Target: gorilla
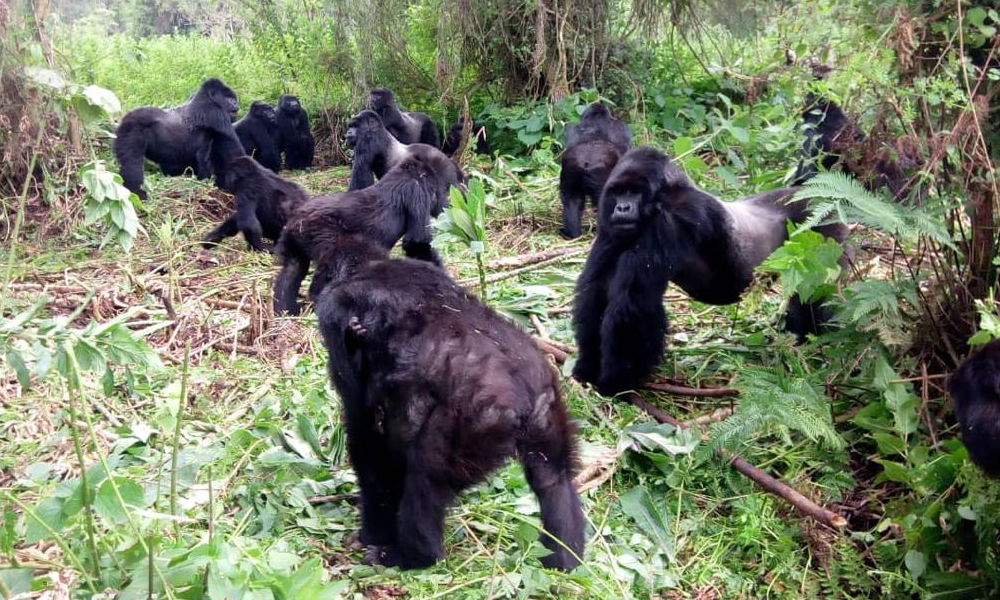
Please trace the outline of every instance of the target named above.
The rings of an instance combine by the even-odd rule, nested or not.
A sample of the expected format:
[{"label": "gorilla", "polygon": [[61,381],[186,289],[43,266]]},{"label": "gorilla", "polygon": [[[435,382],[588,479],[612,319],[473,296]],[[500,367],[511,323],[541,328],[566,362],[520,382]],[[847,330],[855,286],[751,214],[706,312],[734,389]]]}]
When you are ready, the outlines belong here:
[{"label": "gorilla", "polygon": [[563,226],[560,231],[563,237],[571,239],[581,236],[581,219],[586,197],[590,197],[595,207],[608,176],[622,155],[628,151],[631,143],[631,134],[627,125],[615,118],[601,102],[595,102],[586,109],[579,122],[567,130],[565,151],[562,156],[559,188],[563,209]]},{"label": "gorilla", "polygon": [[[577,283],[573,319],[579,351],[573,374],[577,379],[594,384],[601,394],[610,395],[636,388],[661,360],[667,323],[662,297],[668,283],[672,281],[697,301],[717,305],[734,304],[751,281],[754,269],[784,242],[787,236],[786,221],[801,222],[808,216],[808,201],[788,202],[796,188],[779,189],[733,202],[723,202],[698,189],[660,150],[642,146],[626,153],[612,170],[599,203],[598,233]],[[786,326],[802,337],[825,317],[820,307],[791,298]],[[841,223],[819,226],[815,230],[842,243],[848,231]]]},{"label": "gorilla", "polygon": [[[464,119],[460,118],[449,130],[441,149],[447,156],[453,157],[457,151],[461,140],[462,129],[464,125]],[[470,131],[470,143],[475,143],[475,153],[481,155],[490,155],[492,151],[487,139],[486,134],[485,127],[473,121]]]},{"label": "gorilla", "polygon": [[962,441],[968,450],[971,460],[991,477],[1000,478],[1000,340],[993,340],[966,359],[950,377],[947,383],[948,392],[953,402],[961,428]]},{"label": "gorilla", "polygon": [[[464,177],[456,165],[437,150],[438,156],[408,156],[385,175],[378,183],[367,189],[319,196],[297,209],[279,239],[276,249],[282,267],[275,281],[274,300],[274,313],[299,314],[298,291],[312,261],[316,260],[341,237],[348,234],[364,235],[388,251],[401,238],[406,256],[440,264],[440,260],[431,245],[432,233],[430,221],[440,213],[446,205],[450,186],[460,184]],[[317,272],[309,289],[309,298],[314,298],[325,282]]]},{"label": "gorilla", "polygon": [[[118,162],[125,187],[145,201],[147,194],[142,188],[144,177],[144,162],[146,157],[159,164],[164,175],[175,176],[190,168],[200,180],[217,173],[217,182],[224,180],[225,159],[241,154],[242,149],[232,124],[238,108],[237,95],[219,79],[211,78],[204,81],[198,90],[183,104],[167,111],[154,107],[141,107],[126,113],[116,131],[113,150]],[[221,147],[213,152],[215,143]]]},{"label": "gorilla", "polygon": [[246,153],[256,159],[261,165],[275,173],[281,170],[281,158],[278,143],[278,133],[275,109],[264,101],[254,101],[246,115],[233,126]]},{"label": "gorilla", "polygon": [[368,107],[380,117],[386,129],[398,140],[404,144],[423,143],[439,148],[440,144],[437,127],[427,114],[419,112],[403,112],[396,106],[393,93],[385,88],[375,88],[370,93]]},{"label": "gorilla", "polygon": [[319,326],[329,353],[328,373],[342,401],[348,453],[360,487],[361,542],[367,546],[366,561],[406,569],[427,567],[443,557],[444,513],[460,492],[478,482],[516,455],[539,502],[543,529],[540,540],[552,552],[540,560],[545,567],[569,570],[578,565],[584,549],[584,518],[571,475],[576,464],[574,433],[560,395],[558,377],[529,336],[477,300],[434,264],[408,259],[388,259],[386,247],[361,235],[346,235],[332,240],[317,269],[330,274],[316,304]]},{"label": "gorilla", "polygon": [[295,210],[309,199],[309,194],[300,186],[275,174],[248,156],[234,158],[228,167],[236,200],[236,211],[204,238],[202,246],[208,248],[219,243],[223,239],[242,231],[250,248],[259,251],[266,251],[262,236],[277,242],[286,223]]},{"label": "gorilla", "polygon": [[276,118],[278,131],[279,148],[284,154],[286,167],[291,170],[303,169],[311,167],[313,162],[315,149],[315,141],[310,129],[308,116],[296,96],[288,95],[282,95],[279,99]]},{"label": "gorilla", "polygon": [[[373,185],[376,176],[380,178],[390,169],[408,156],[419,156],[436,163],[443,161],[451,162],[449,158],[436,147],[421,143],[403,144],[395,138],[387,131],[378,115],[368,109],[357,114],[348,124],[345,139],[347,146],[353,150],[351,177],[348,191],[360,190]],[[457,182],[464,183],[464,177]]]}]

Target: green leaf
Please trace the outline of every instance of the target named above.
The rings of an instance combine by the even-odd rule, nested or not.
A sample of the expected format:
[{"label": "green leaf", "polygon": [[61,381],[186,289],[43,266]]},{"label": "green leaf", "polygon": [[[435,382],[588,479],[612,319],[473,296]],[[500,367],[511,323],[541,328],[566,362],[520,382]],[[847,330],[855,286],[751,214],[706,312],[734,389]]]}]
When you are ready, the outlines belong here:
[{"label": "green leaf", "polygon": [[0,569],[0,581],[2,581],[4,588],[12,594],[12,597],[29,597],[28,595],[32,590],[32,584],[34,577],[34,570],[30,568],[9,568],[5,569]]},{"label": "green leaf", "polygon": [[82,90],[81,94],[90,104],[103,110],[107,115],[112,116],[120,112],[122,108],[117,96],[111,91],[96,85],[88,85]]},{"label": "green leaf", "polygon": [[922,577],[926,570],[927,563],[925,555],[921,552],[916,550],[911,550],[906,553],[904,561],[907,568],[914,580],[918,580]]},{"label": "green leaf", "polygon": [[25,70],[25,75],[33,82],[41,86],[51,88],[52,90],[61,91],[65,89],[68,85],[62,75],[51,69],[28,67]]},{"label": "green leaf", "polygon": [[650,450],[661,451],[673,456],[691,453],[698,446],[701,436],[691,429],[681,429],[666,423],[662,424],[645,422],[633,425],[626,428],[623,433],[635,440],[643,447]]},{"label": "green leaf", "polygon": [[24,543],[30,545],[50,537],[49,528],[58,535],[61,531],[65,523],[65,516],[63,512],[63,499],[52,496],[39,501],[30,513],[26,515],[26,530]]},{"label": "green leaf", "polygon": [[[116,477],[104,481],[100,486],[94,500],[94,510],[100,516],[117,524],[128,522],[128,511],[130,507],[145,507],[143,492],[143,488],[133,480],[122,477]],[[116,485],[121,497],[121,502],[115,492]]]},{"label": "green leaf", "polygon": [[27,391],[30,387],[30,372],[21,354],[12,348],[7,351],[6,356],[7,362],[15,372],[15,373],[23,391]]},{"label": "green leaf", "polygon": [[642,486],[637,486],[622,496],[620,501],[623,512],[637,523],[640,529],[658,545],[665,553],[670,561],[674,559],[674,549],[669,527],[669,519],[660,507],[654,502],[646,488]]}]

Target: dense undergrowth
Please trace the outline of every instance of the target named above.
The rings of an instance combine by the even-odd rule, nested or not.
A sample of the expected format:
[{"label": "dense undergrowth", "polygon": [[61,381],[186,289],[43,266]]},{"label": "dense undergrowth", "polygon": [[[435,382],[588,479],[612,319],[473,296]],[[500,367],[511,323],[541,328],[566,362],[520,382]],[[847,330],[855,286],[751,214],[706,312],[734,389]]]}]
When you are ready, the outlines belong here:
[{"label": "dense undergrowth", "polygon": [[[970,466],[944,393],[943,378],[974,342],[1000,337],[994,297],[995,199],[995,107],[996,69],[974,78],[975,48],[996,48],[997,13],[856,2],[794,2],[775,9],[752,4],[738,10],[757,24],[746,32],[718,1],[713,19],[674,2],[673,23],[628,38],[577,91],[549,95],[541,74],[512,102],[509,82],[442,42],[443,2],[412,3],[400,21],[405,48],[364,46],[356,32],[379,32],[365,8],[348,3],[260,3],[252,18],[225,3],[212,22],[188,23],[169,36],[136,29],[138,11],[166,3],[120,2],[64,21],[50,14],[37,23],[0,12],[5,38],[0,52],[3,244],[0,255],[0,597],[241,598],[690,598],[988,598],[1000,595],[1000,487]],[[636,142],[664,147],[699,185],[728,199],[784,185],[797,163],[802,138],[800,110],[809,91],[839,101],[870,136],[845,161],[856,178],[824,173],[807,187],[818,211],[854,223],[852,275],[840,286],[821,241],[801,233],[774,255],[739,305],[715,308],[690,301],[672,287],[665,296],[672,327],[659,379],[694,387],[736,388],[739,398],[690,397],[643,390],[643,397],[697,428],[679,431],[564,378],[564,393],[579,427],[588,540],[586,565],[570,574],[547,572],[537,562],[537,507],[519,467],[509,466],[463,497],[447,518],[445,560],[428,570],[405,573],[360,565],[355,479],[346,462],[337,398],[327,385],[324,350],[312,316],[276,319],[270,311],[271,256],[248,253],[238,238],[209,253],[196,243],[228,209],[232,199],[199,181],[148,174],[152,198],[144,206],[121,192],[114,178],[107,134],[123,107],[178,104],[206,77],[219,76],[236,89],[242,105],[296,92],[314,117],[323,165],[293,178],[315,194],[343,189],[347,180],[337,129],[370,84],[391,84],[406,108],[423,110],[447,127],[467,96],[472,115],[486,124],[495,156],[472,161],[471,232],[441,223],[437,242],[450,273],[527,329],[572,350],[571,295],[593,232],[572,243],[559,239],[558,159],[565,129],[592,99],[605,98],[631,123]],[[716,456],[731,451],[848,519],[844,531],[820,525],[759,488]],[[837,330],[800,345],[780,327],[782,300],[797,289],[827,299],[837,314]],[[908,186],[900,199],[858,184],[888,156],[907,168]],[[537,265],[523,257],[560,249]]]}]

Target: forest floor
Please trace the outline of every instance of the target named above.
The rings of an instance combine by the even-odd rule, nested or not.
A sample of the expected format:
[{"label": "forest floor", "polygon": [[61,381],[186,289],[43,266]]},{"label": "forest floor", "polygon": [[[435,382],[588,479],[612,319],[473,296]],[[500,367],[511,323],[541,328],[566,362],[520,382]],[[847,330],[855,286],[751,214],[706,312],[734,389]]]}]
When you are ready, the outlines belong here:
[{"label": "forest floor", "polygon": [[[53,235],[29,221],[16,261],[12,297],[25,306],[47,294],[49,314],[67,316],[80,326],[124,317],[133,330],[141,330],[164,366],[136,367],[133,379],[123,372],[109,391],[96,380],[86,384],[86,398],[92,407],[87,462],[106,456],[114,472],[140,481],[147,512],[124,524],[100,520],[102,548],[117,554],[105,568],[119,572],[126,598],[146,598],[144,564],[133,563],[136,540],[156,528],[161,552],[157,565],[176,597],[194,597],[185,587],[195,570],[213,566],[210,597],[253,598],[274,598],[274,589],[288,589],[290,597],[414,598],[637,598],[690,599],[880,597],[865,559],[864,534],[844,535],[810,520],[712,456],[699,435],[655,425],[648,415],[623,401],[604,398],[564,377],[564,394],[579,427],[588,536],[585,565],[570,574],[547,572],[537,564],[537,506],[518,465],[512,464],[463,496],[447,517],[444,561],[429,569],[410,572],[364,566],[353,534],[358,524],[354,478],[346,461],[337,398],[327,385],[324,350],[313,314],[277,319],[270,309],[270,283],[276,271],[271,255],[248,252],[241,236],[203,251],[197,241],[229,210],[230,199],[200,181],[154,178],[155,194],[140,217],[148,233],[130,252],[96,246],[97,236],[80,229]],[[487,219],[488,303],[523,323],[533,333],[572,351],[570,316],[573,286],[593,235],[568,243],[557,236],[560,212],[555,175],[523,181],[492,171],[510,184],[510,193],[490,198]],[[712,307],[691,302],[673,287],[666,296],[672,326],[660,379],[689,387],[728,387],[746,373],[822,352],[780,331],[780,298],[769,282],[762,282],[738,306]],[[80,471],[66,424],[67,390],[52,382],[21,393],[14,376],[5,371],[0,383],[0,490],[11,490],[27,506],[46,497]],[[866,474],[803,437],[764,436],[750,440],[741,451],[748,460],[818,502],[852,514],[852,529],[860,532],[877,521],[857,480]],[[176,400],[186,348],[189,353],[188,396],[180,426],[179,495],[184,518],[163,521],[164,471],[170,448],[171,398]],[[682,421],[725,414],[733,399],[671,395],[644,389],[642,397]],[[58,575],[72,563],[66,552],[83,552],[83,541],[65,546],[47,538],[10,555]],[[448,270],[479,292],[475,262],[465,249],[452,243],[441,248]],[[348,171],[337,168],[292,175],[313,194],[344,189]],[[563,248],[569,253],[534,265],[523,257]],[[84,540],[78,521],[64,536]]]}]

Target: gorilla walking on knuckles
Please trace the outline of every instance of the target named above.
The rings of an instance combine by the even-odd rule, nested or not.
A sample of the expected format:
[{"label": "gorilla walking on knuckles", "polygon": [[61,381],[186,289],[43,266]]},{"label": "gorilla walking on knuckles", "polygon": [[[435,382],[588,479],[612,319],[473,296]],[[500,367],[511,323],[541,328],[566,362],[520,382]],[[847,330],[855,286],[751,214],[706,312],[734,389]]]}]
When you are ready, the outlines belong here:
[{"label": "gorilla walking on knuckles", "polygon": [[361,490],[361,542],[367,546],[366,561],[409,569],[429,566],[442,557],[444,513],[460,491],[480,481],[515,455],[523,466],[528,483],[538,498],[544,531],[540,540],[552,553],[540,559],[549,568],[570,569],[578,565],[584,550],[584,519],[572,477],[575,462],[574,433],[560,395],[558,377],[529,336],[479,302],[433,264],[407,259],[388,259],[385,247],[356,234],[335,238],[317,265],[328,283],[317,300],[316,311],[329,356],[328,371],[342,401],[349,457]]},{"label": "gorilla walking on knuckles", "polygon": [[207,235],[203,242],[203,247],[211,247],[225,238],[242,232],[248,244],[253,250],[264,251],[268,249],[263,242],[262,236],[277,242],[285,225],[296,208],[309,200],[309,195],[302,187],[271,172],[248,156],[235,158],[229,165],[229,171],[232,182],[232,191],[236,197],[236,211]]},{"label": "gorilla walking on knuckles", "polygon": [[[723,202],[697,188],[660,150],[644,147],[630,150],[617,164],[607,181],[599,206],[598,234],[577,283],[573,319],[579,352],[573,375],[579,380],[594,384],[602,395],[613,395],[639,386],[662,358],[667,322],[662,297],[668,283],[673,282],[695,300],[714,305],[735,304],[752,280],[754,269],[786,240],[786,221],[801,223],[808,215],[808,201],[788,202],[795,188],[775,190],[733,202]],[[794,296],[789,302],[786,326],[801,336],[816,329],[825,316],[821,307],[804,303]],[[829,224],[814,229],[840,243],[846,238],[847,228],[841,224]],[[846,266],[844,255],[840,266]]]},{"label": "gorilla walking on knuckles", "polygon": [[[299,314],[298,291],[312,261],[317,260],[344,235],[355,234],[364,236],[388,251],[401,238],[406,256],[439,264],[439,258],[431,245],[432,233],[430,220],[441,212],[447,201],[450,186],[464,182],[464,176],[453,162],[438,151],[436,156],[408,156],[374,186],[361,190],[320,196],[301,206],[295,213],[283,232],[276,249],[282,267],[275,281],[274,300],[275,313]],[[316,272],[309,290],[309,297],[313,299],[325,283],[323,276]]]},{"label": "gorilla walking on knuckles", "polygon": [[215,171],[217,183],[225,181],[224,172],[230,158],[244,153],[233,126],[233,120],[238,109],[238,99],[232,89],[215,77],[204,81],[198,90],[183,104],[167,111],[154,107],[143,107],[132,110],[125,115],[117,129],[113,149],[125,186],[144,200],[148,197],[142,187],[144,180],[144,163],[147,158],[159,164],[164,175],[175,176],[190,168],[199,179],[207,178]]},{"label": "gorilla walking on knuckles", "polygon": [[596,208],[602,190],[612,170],[622,155],[628,151],[631,143],[631,134],[627,125],[615,118],[601,102],[595,102],[586,109],[578,123],[568,128],[566,136],[566,148],[562,156],[559,188],[563,209],[563,226],[560,232],[565,238],[575,238],[581,235],[581,216],[588,196]]},{"label": "gorilla walking on knuckles", "polygon": [[253,101],[246,115],[233,126],[246,153],[256,159],[261,165],[275,173],[279,173],[281,166],[281,158],[278,143],[278,133],[275,109],[264,101]]},{"label": "gorilla walking on knuckles", "polygon": [[292,95],[282,95],[279,99],[276,118],[278,131],[279,149],[284,153],[285,163],[288,169],[293,170],[303,169],[311,167],[314,159],[315,141],[311,132],[307,113],[301,105],[298,98]]},{"label": "gorilla walking on knuckles", "polygon": [[[443,152],[433,146],[421,143],[409,144],[402,143],[390,134],[377,114],[369,109],[357,114],[348,124],[345,139],[347,146],[353,150],[353,156],[349,191],[365,189],[375,183],[375,177],[382,178],[389,170],[407,157],[414,156],[439,164],[451,161]],[[458,182],[464,183],[464,178]]]},{"label": "gorilla walking on knuckles", "polygon": [[403,112],[395,104],[393,93],[385,88],[375,88],[370,93],[368,105],[381,119],[386,129],[398,140],[404,144],[423,143],[430,145],[436,148],[440,146],[439,134],[436,125],[427,114],[420,112]]}]

